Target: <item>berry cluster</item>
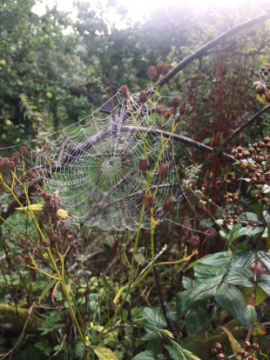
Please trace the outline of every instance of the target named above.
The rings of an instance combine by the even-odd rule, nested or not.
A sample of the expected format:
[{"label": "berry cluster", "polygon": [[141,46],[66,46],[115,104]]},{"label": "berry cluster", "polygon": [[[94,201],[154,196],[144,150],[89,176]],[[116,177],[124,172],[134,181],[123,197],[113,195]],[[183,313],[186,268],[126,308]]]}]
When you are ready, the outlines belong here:
[{"label": "berry cluster", "polygon": [[[243,347],[240,353],[242,359],[252,360],[256,360],[257,359],[253,356],[255,352],[259,350],[259,344],[257,343],[252,343],[252,345],[249,341],[245,341],[243,345]],[[216,357],[220,360],[226,359],[231,357],[232,356],[229,357],[222,352],[222,345],[218,342],[216,342],[214,347],[211,349],[211,353],[218,356]]]}]

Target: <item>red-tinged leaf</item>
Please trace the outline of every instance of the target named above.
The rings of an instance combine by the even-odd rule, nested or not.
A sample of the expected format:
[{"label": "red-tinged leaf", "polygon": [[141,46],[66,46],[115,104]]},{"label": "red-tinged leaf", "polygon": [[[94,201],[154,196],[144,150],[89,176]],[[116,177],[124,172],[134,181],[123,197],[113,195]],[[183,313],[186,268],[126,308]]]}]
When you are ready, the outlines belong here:
[{"label": "red-tinged leaf", "polygon": [[262,336],[266,334],[266,329],[261,323],[258,323],[254,324],[254,325],[252,333],[253,336]]},{"label": "red-tinged leaf", "polygon": [[[256,292],[256,306],[260,305],[267,297],[268,299],[268,294],[258,286],[257,285]],[[249,288],[245,287],[246,288],[242,288],[242,292],[244,295],[248,305],[253,305],[253,288]]]}]

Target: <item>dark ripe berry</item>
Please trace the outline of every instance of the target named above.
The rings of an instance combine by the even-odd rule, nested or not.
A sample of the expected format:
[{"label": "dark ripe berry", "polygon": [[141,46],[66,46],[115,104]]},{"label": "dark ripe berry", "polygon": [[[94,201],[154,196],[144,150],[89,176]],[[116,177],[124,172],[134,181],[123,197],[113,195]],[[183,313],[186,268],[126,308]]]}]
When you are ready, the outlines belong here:
[{"label": "dark ripe berry", "polygon": [[212,348],[211,351],[212,354],[216,355],[218,352],[219,351],[215,348]]},{"label": "dark ripe berry", "polygon": [[265,183],[266,182],[264,177],[262,176],[263,177],[259,177],[258,182],[260,184],[264,185]]},{"label": "dark ripe berry", "polygon": [[151,82],[154,77],[156,73],[156,67],[154,66],[150,66],[148,70],[148,76],[150,80]]},{"label": "dark ripe berry", "polygon": [[267,204],[269,200],[268,198],[264,198],[259,201],[263,204]]},{"label": "dark ripe berry", "polygon": [[270,137],[268,136],[267,135],[264,139],[264,141],[267,145],[268,142],[270,142]]},{"label": "dark ripe berry", "polygon": [[221,350],[222,348],[222,347],[221,343],[217,342],[215,343],[215,347],[217,350]]},{"label": "dark ripe berry", "polygon": [[265,174],[264,172],[264,177],[266,181],[270,181],[270,172],[266,172]]},{"label": "dark ripe berry", "polygon": [[25,263],[30,265],[31,263],[32,265],[32,261],[31,258],[27,256],[25,259]]},{"label": "dark ripe berry", "polygon": [[243,152],[243,149],[240,145],[239,147],[238,145],[237,150],[239,153]]},{"label": "dark ripe berry", "polygon": [[258,163],[262,163],[265,159],[264,160],[264,156],[258,155],[255,156],[255,161]]},{"label": "dark ripe berry", "polygon": [[246,348],[249,348],[251,345],[252,344],[248,341],[245,341],[243,346]]},{"label": "dark ripe berry", "polygon": [[259,149],[260,148],[264,148],[265,147],[265,143],[263,141],[259,141],[258,144]]},{"label": "dark ripe berry", "polygon": [[21,244],[24,246],[28,246],[29,245],[29,241],[26,237],[22,237],[21,240]]},{"label": "dark ripe berry", "polygon": [[174,108],[177,108],[179,106],[180,102],[180,100],[178,96],[175,96],[172,101],[172,104]]},{"label": "dark ripe berry", "polygon": [[266,148],[269,149],[270,149],[270,142],[266,143]]},{"label": "dark ripe berry", "polygon": [[15,263],[20,264],[22,264],[24,261],[22,257],[20,256],[16,256],[14,260],[15,260]]},{"label": "dark ripe berry", "polygon": [[164,110],[163,106],[162,105],[158,105],[156,108],[156,113],[160,116],[163,114]]},{"label": "dark ripe berry", "polygon": [[249,224],[247,223],[249,222],[245,221],[243,223],[242,221],[242,226],[245,227]]},{"label": "dark ripe berry", "polygon": [[164,201],[162,207],[163,205],[163,211],[165,212],[169,212],[167,211],[173,210],[175,205],[173,200],[170,196],[168,199],[167,197]]},{"label": "dark ripe berry", "polygon": [[17,161],[18,163],[19,157],[18,153],[13,153],[12,155],[12,159],[16,165]]},{"label": "dark ripe berry", "polygon": [[254,147],[250,147],[249,150],[250,153],[253,153],[255,151]]},{"label": "dark ripe berry", "polygon": [[145,174],[147,171],[150,165],[148,161],[145,157],[141,157],[143,158],[140,158],[139,163],[139,169]]},{"label": "dark ripe berry", "polygon": [[240,166],[241,171],[242,170],[245,170],[248,166],[248,164],[246,163],[242,163]]},{"label": "dark ripe berry", "polygon": [[128,89],[127,85],[122,85],[120,89],[120,91],[121,95],[125,98],[128,98]]},{"label": "dark ripe berry", "polygon": [[149,210],[152,208],[153,208],[154,204],[154,198],[152,194],[147,194],[149,195],[145,195],[143,199],[143,202],[146,208]]},{"label": "dark ripe berry", "polygon": [[238,220],[236,219],[234,219],[233,222],[233,224],[236,224],[234,225],[238,224]]},{"label": "dark ripe berry", "polygon": [[168,167],[166,163],[161,163],[158,168],[158,173],[159,181],[160,181],[167,176],[168,172]]},{"label": "dark ripe berry", "polygon": [[144,104],[147,100],[147,92],[144,90],[142,90],[139,96],[139,99],[142,104]]},{"label": "dark ripe berry", "polygon": [[255,92],[260,95],[264,94],[266,91],[267,90],[265,85],[261,83],[262,84],[257,85],[255,89]]},{"label": "dark ripe berry", "polygon": [[252,346],[253,349],[258,350],[259,348],[259,344],[257,343],[253,343]]}]

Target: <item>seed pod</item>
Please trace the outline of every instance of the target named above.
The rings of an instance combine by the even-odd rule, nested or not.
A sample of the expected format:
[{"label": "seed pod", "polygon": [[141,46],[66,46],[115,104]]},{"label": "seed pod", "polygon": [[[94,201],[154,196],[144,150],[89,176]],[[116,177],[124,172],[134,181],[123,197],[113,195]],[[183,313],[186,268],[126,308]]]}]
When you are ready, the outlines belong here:
[{"label": "seed pod", "polygon": [[246,150],[242,152],[243,158],[246,158],[244,159],[249,158],[250,154],[248,150],[247,152]]},{"label": "seed pod", "polygon": [[221,360],[225,359],[225,355],[223,354],[219,354],[218,357],[219,360]]},{"label": "seed pod", "polygon": [[240,146],[238,146],[237,149],[238,152],[241,153],[245,150]]},{"label": "seed pod", "polygon": [[245,351],[247,352],[245,352],[243,357],[246,358],[250,357],[249,356],[249,352]]},{"label": "seed pod", "polygon": [[0,168],[4,166],[5,164],[5,159],[2,157],[0,157]]},{"label": "seed pod", "polygon": [[217,342],[215,343],[215,347],[217,350],[221,350],[222,348],[222,347],[221,343]]},{"label": "seed pod", "polygon": [[249,348],[251,345],[252,344],[248,341],[245,341],[243,345],[244,348]]},{"label": "seed pod", "polygon": [[265,85],[261,83],[262,84],[257,85],[255,89],[255,92],[260,95],[264,94],[266,91],[267,90]]},{"label": "seed pod", "polygon": [[255,161],[258,163],[262,163],[265,159],[264,160],[264,156],[256,155],[255,157]]},{"label": "seed pod", "polygon": [[147,92],[144,90],[142,90],[139,96],[139,99],[142,104],[144,104],[147,100]]},{"label": "seed pod", "polygon": [[154,77],[156,72],[156,67],[154,66],[150,66],[148,70],[148,76],[150,80],[151,82]]},{"label": "seed pod", "polygon": [[261,153],[261,149],[262,148],[258,147],[254,150],[258,153]]},{"label": "seed pod", "polygon": [[160,116],[163,114],[164,110],[163,106],[162,105],[158,105],[156,108],[156,113]]},{"label": "seed pod", "polygon": [[50,237],[50,238],[52,242],[58,242],[59,240],[58,236],[54,234]]},{"label": "seed pod", "polygon": [[249,171],[250,173],[254,173],[256,171],[257,167],[255,164],[251,164],[249,167]]},{"label": "seed pod", "polygon": [[267,144],[269,141],[270,143],[270,137],[267,135],[264,139],[263,141]]},{"label": "seed pod", "polygon": [[172,104],[174,108],[177,108],[179,106],[180,102],[179,97],[177,96],[175,96],[172,101]]},{"label": "seed pod", "polygon": [[128,89],[127,85],[122,85],[120,89],[120,92],[122,96],[126,99],[128,98]]},{"label": "seed pod", "polygon": [[50,243],[47,241],[43,241],[43,246],[46,247],[50,247]]},{"label": "seed pod", "polygon": [[15,260],[15,263],[20,264],[22,264],[24,261],[22,257],[18,255],[19,256],[16,256],[14,260]]},{"label": "seed pod", "polygon": [[163,178],[165,178],[167,176],[168,172],[168,167],[166,163],[161,163],[158,168],[158,173],[159,181],[163,180]]},{"label": "seed pod", "polygon": [[162,208],[163,206],[163,211],[166,212],[168,212],[174,209],[174,202],[172,198],[170,197],[168,198],[166,198],[163,203]]},{"label": "seed pod", "polygon": [[270,143],[269,141],[266,145],[266,147],[269,151],[270,147]]},{"label": "seed pod", "polygon": [[266,172],[265,174],[264,172],[264,177],[266,181],[270,181],[270,172]]},{"label": "seed pod", "polygon": [[238,160],[242,158],[242,153],[236,153],[234,156],[234,158]]},{"label": "seed pod", "polygon": [[149,210],[152,208],[153,208],[154,204],[154,198],[152,194],[147,194],[149,195],[145,195],[143,199],[143,202],[146,208]]},{"label": "seed pod", "polygon": [[156,72],[157,76],[161,76],[163,73],[163,64],[162,63],[158,63],[156,66]]},{"label": "seed pod", "polygon": [[254,90],[255,90],[257,86],[263,84],[259,81],[255,81],[253,84],[253,86]]},{"label": "seed pod", "polygon": [[25,156],[28,152],[28,150],[26,146],[21,146],[19,151],[22,156]]},{"label": "seed pod", "polygon": [[147,171],[150,165],[148,161],[145,157],[141,157],[143,158],[140,158],[139,163],[139,169],[145,174]]},{"label": "seed pod", "polygon": [[256,141],[253,145],[254,149],[255,148],[257,147],[257,143]]},{"label": "seed pod", "polygon": [[216,355],[218,352],[219,351],[215,348],[212,348],[211,351],[212,354]]},{"label": "seed pod", "polygon": [[18,163],[19,157],[18,153],[13,153],[12,155],[12,159],[16,165],[17,161]]},{"label": "seed pod", "polygon": [[53,234],[53,229],[52,231],[51,227],[47,227],[49,228],[46,228],[46,232],[49,237],[51,237]]},{"label": "seed pod", "polygon": [[259,348],[259,344],[257,343],[253,343],[252,346],[253,349],[258,350]]},{"label": "seed pod", "polygon": [[170,64],[166,63],[164,63],[163,66],[163,70],[162,75],[164,76],[168,73],[170,68]]},{"label": "seed pod", "polygon": [[263,204],[267,204],[269,200],[268,198],[264,198],[259,201]]},{"label": "seed pod", "polygon": [[265,143],[263,141],[259,141],[258,144],[259,149],[260,148],[264,148],[265,147]]},{"label": "seed pod", "polygon": [[250,147],[249,150],[250,153],[253,153],[255,151],[254,147]]},{"label": "seed pod", "polygon": [[258,179],[258,183],[262,185],[266,184],[264,183],[266,182],[264,177],[262,176]]}]

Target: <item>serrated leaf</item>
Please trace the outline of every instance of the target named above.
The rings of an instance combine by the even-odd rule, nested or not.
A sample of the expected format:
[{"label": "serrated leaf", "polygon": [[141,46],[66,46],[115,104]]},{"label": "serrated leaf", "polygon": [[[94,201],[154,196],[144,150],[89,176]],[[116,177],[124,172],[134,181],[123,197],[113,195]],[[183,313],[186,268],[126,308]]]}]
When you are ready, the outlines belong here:
[{"label": "serrated leaf", "polygon": [[118,360],[115,354],[109,348],[103,347],[94,347],[93,350],[94,352],[97,356],[99,360]]},{"label": "serrated leaf", "polygon": [[147,320],[149,324],[157,328],[166,328],[167,326],[167,324],[164,318],[163,313],[162,315],[159,309],[154,309],[147,307],[145,307],[143,312],[143,316],[146,317],[147,317],[148,320]]},{"label": "serrated leaf", "polygon": [[[229,340],[233,353],[237,354],[238,353],[241,351],[241,346],[238,342],[234,337],[232,333],[225,327],[224,326],[220,326],[220,327],[228,336]],[[239,360],[243,359],[241,355],[237,355],[236,358]]]}]

